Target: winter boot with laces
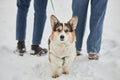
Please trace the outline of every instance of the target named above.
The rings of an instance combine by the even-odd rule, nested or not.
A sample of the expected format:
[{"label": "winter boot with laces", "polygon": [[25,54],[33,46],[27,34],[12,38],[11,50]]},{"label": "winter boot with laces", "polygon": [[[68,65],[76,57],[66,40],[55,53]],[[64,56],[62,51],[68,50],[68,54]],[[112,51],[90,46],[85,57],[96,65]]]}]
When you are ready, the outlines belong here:
[{"label": "winter boot with laces", "polygon": [[23,41],[18,41],[17,46],[16,52],[21,56],[23,56],[26,51],[25,44],[25,42]]},{"label": "winter boot with laces", "polygon": [[39,56],[47,54],[47,49],[43,48],[45,49],[41,48],[39,45],[31,45],[31,51],[32,49],[31,55],[38,55]]}]

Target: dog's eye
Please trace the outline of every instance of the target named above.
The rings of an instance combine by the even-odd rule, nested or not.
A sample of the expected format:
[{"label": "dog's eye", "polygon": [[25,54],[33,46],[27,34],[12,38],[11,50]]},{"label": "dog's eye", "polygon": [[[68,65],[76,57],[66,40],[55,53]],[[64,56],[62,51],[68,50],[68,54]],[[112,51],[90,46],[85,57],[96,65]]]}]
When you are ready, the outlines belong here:
[{"label": "dog's eye", "polygon": [[69,30],[65,30],[65,33],[69,32],[67,31]]},{"label": "dog's eye", "polygon": [[59,29],[56,31],[61,32],[61,30]]}]

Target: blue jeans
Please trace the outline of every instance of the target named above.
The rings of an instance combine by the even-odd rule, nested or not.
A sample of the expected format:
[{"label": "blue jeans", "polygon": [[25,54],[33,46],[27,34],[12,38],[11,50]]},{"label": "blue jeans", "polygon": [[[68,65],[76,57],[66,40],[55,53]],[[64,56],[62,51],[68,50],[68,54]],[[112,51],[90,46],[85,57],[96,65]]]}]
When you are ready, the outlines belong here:
[{"label": "blue jeans", "polygon": [[[90,53],[99,53],[101,45],[101,41],[103,29],[103,25],[105,13],[106,12],[107,2],[109,0],[91,0],[91,8],[90,23],[90,31],[87,41],[87,52]],[[82,45],[85,29],[86,23],[86,19],[87,15],[88,5],[90,0],[73,0],[72,8],[73,12],[73,16],[76,16],[74,15],[78,16],[79,20],[78,18],[78,24],[76,30],[76,47],[77,51],[81,51],[82,47]]]},{"label": "blue jeans", "polygon": [[[34,24],[33,35],[32,44],[35,45],[39,45],[41,42],[41,40],[43,32],[46,19],[46,12],[47,0],[34,0],[34,11],[35,9],[34,18]],[[20,40],[21,41],[25,40],[26,36],[26,28],[27,16],[30,4],[30,1],[32,0],[17,0],[17,6],[18,10],[17,12],[16,27],[16,40]]]}]

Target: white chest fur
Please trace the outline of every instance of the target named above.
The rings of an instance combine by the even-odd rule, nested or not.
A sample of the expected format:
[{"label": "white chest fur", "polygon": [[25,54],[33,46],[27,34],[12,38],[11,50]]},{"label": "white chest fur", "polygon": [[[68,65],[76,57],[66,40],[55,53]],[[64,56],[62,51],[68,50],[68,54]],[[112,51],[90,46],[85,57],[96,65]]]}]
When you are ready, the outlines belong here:
[{"label": "white chest fur", "polygon": [[56,55],[62,58],[63,57],[68,56],[72,56],[70,55],[75,54],[75,50],[76,52],[75,48],[75,44],[74,43],[72,44],[65,42],[67,43],[61,43],[51,42],[50,48],[50,52],[51,52]]}]

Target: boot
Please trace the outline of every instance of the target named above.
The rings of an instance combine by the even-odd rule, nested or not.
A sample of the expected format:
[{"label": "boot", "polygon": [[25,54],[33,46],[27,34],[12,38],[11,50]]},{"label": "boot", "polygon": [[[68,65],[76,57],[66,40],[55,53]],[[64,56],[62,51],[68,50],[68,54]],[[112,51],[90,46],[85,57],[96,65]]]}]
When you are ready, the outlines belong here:
[{"label": "boot", "polygon": [[25,42],[23,41],[18,41],[17,46],[16,52],[18,52],[20,56],[23,56],[26,51],[25,44]]},{"label": "boot", "polygon": [[43,54],[47,54],[47,49],[44,49],[42,48],[38,45],[31,45],[31,49],[32,51],[31,55],[36,55],[41,56]]}]

